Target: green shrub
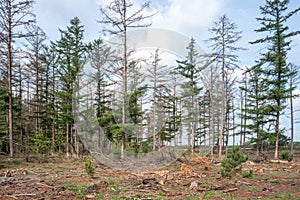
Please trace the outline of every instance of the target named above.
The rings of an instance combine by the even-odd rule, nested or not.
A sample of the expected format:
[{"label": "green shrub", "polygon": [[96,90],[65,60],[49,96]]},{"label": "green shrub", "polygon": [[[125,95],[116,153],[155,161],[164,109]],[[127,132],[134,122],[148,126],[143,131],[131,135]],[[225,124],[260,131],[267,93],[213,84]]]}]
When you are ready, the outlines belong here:
[{"label": "green shrub", "polygon": [[243,179],[244,178],[253,178],[253,170],[248,171],[250,172],[242,172]]},{"label": "green shrub", "polygon": [[95,168],[92,163],[93,162],[89,161],[85,163],[85,169],[88,175],[92,178],[94,177],[95,172]]},{"label": "green shrub", "polygon": [[228,154],[227,157],[222,160],[221,165],[222,166],[221,173],[222,177],[231,177],[236,174],[236,173],[241,171],[241,165],[242,163],[247,161],[248,160],[248,156],[243,154],[243,153],[240,148],[241,147],[233,147],[232,152],[233,153]]},{"label": "green shrub", "polygon": [[293,154],[292,154],[288,151],[283,151],[281,154],[281,159],[286,160],[289,162],[291,162],[293,159]]}]

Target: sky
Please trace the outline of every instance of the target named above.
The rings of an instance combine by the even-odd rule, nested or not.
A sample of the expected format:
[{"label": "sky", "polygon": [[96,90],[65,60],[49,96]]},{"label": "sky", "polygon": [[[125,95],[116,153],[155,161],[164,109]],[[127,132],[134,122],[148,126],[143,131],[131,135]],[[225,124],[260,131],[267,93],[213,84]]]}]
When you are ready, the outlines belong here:
[{"label": "sky", "polygon": [[[261,53],[264,47],[261,45],[251,45],[248,43],[261,37],[263,35],[256,34],[254,30],[261,26],[256,19],[260,14],[259,6],[263,6],[265,1],[261,0],[152,0],[150,3],[151,8],[145,12],[149,13],[158,12],[152,19],[152,27],[157,28],[161,28],[171,30],[187,36],[195,38],[197,43],[207,52],[209,51],[208,44],[205,42],[210,36],[208,29],[212,27],[213,23],[221,15],[226,14],[237,26],[239,31],[242,31],[242,38],[238,44],[239,46],[248,49],[238,53],[241,67],[253,65],[255,60],[259,58],[260,51]],[[60,36],[58,29],[65,29],[69,24],[70,20],[76,16],[80,19],[85,29],[85,39],[87,42],[100,37],[103,26],[96,21],[101,19],[100,10],[100,6],[105,7],[111,0],[37,0],[34,9],[37,18],[37,22],[47,35],[49,40],[58,40]],[[292,49],[289,55],[289,61],[300,66],[300,35],[293,38]],[[300,30],[300,13],[291,18],[288,24],[291,30]],[[300,0],[290,0],[289,8],[293,9],[300,6]],[[300,100],[295,101],[295,109],[300,108]],[[135,0],[134,3],[138,5],[143,0]],[[297,140],[300,140],[300,133],[298,133]],[[300,125],[295,129],[300,131]],[[300,89],[296,92],[300,93]]]}]

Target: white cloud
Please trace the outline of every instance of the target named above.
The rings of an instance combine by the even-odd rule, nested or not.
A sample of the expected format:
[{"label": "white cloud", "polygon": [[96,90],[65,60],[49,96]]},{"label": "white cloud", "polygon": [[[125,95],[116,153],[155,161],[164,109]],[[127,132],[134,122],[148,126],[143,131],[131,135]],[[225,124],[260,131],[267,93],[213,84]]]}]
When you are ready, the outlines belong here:
[{"label": "white cloud", "polygon": [[158,15],[153,18],[153,26],[156,27],[164,28],[186,33],[195,33],[196,30],[203,29],[207,30],[207,29],[211,24],[218,14],[219,16],[222,5],[222,0],[216,0],[213,1],[209,0],[188,0],[190,1],[182,0],[168,0],[168,5],[160,5]]}]

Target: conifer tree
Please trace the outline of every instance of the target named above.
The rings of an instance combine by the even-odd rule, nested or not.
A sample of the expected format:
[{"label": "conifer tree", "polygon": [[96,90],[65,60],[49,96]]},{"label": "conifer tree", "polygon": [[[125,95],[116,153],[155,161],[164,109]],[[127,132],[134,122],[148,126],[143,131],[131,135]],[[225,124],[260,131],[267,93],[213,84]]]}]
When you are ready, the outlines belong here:
[{"label": "conifer tree", "polygon": [[178,66],[174,69],[176,73],[180,75],[184,78],[184,82],[182,85],[183,90],[183,94],[182,99],[184,103],[184,106],[187,110],[187,115],[185,118],[187,122],[188,128],[188,145],[192,152],[194,152],[195,146],[195,136],[197,128],[196,115],[197,117],[197,108],[196,110],[197,104],[198,95],[202,89],[199,85],[200,73],[206,66],[200,66],[202,63],[199,62],[199,52],[197,52],[196,47],[195,39],[191,38],[189,45],[187,46],[188,54],[185,61],[177,61]]},{"label": "conifer tree", "polygon": [[289,0],[266,0],[265,5],[260,7],[261,14],[262,16],[257,18],[257,21],[261,24],[260,28],[254,31],[258,33],[265,34],[265,36],[250,43],[253,44],[262,44],[267,46],[266,52],[262,53],[258,62],[263,66],[262,72],[266,78],[265,80],[268,87],[267,93],[265,97],[269,104],[268,111],[268,115],[273,118],[275,127],[274,134],[276,139],[275,144],[274,158],[278,159],[279,138],[283,133],[284,130],[280,128],[280,117],[283,113],[286,107],[286,102],[290,95],[289,92],[292,89],[288,87],[288,80],[292,74],[289,69],[287,62],[288,57],[288,53],[291,48],[292,37],[300,33],[300,31],[289,31],[289,27],[285,23],[300,10],[300,6],[292,11],[288,11]]},{"label": "conifer tree", "polygon": [[[70,20],[70,26],[67,27],[67,30],[63,30],[59,29],[61,34],[61,38],[53,44],[56,50],[59,55],[57,61],[59,66],[57,71],[59,72],[60,84],[61,84],[59,92],[58,92],[60,108],[61,112],[59,117],[62,124],[65,129],[64,131],[66,135],[66,152],[67,156],[68,156],[75,151],[74,144],[76,145],[77,137],[76,133],[74,129],[74,121],[72,111],[72,101],[74,97],[73,92],[76,79],[79,73],[86,61],[86,46],[83,41],[83,36],[84,30],[78,17],[76,17]],[[76,152],[78,156],[79,152]]]}]

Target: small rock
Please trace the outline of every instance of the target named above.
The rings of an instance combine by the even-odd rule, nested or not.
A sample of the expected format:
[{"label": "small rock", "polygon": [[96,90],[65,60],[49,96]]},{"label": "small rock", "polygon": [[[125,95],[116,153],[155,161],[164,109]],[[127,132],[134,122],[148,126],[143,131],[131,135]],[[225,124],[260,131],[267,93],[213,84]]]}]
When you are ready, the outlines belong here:
[{"label": "small rock", "polygon": [[190,187],[188,187],[192,190],[196,189],[198,187],[198,183],[194,181],[190,184]]},{"label": "small rock", "polygon": [[90,199],[95,199],[95,195],[89,194],[85,196],[87,197],[85,198]]}]

